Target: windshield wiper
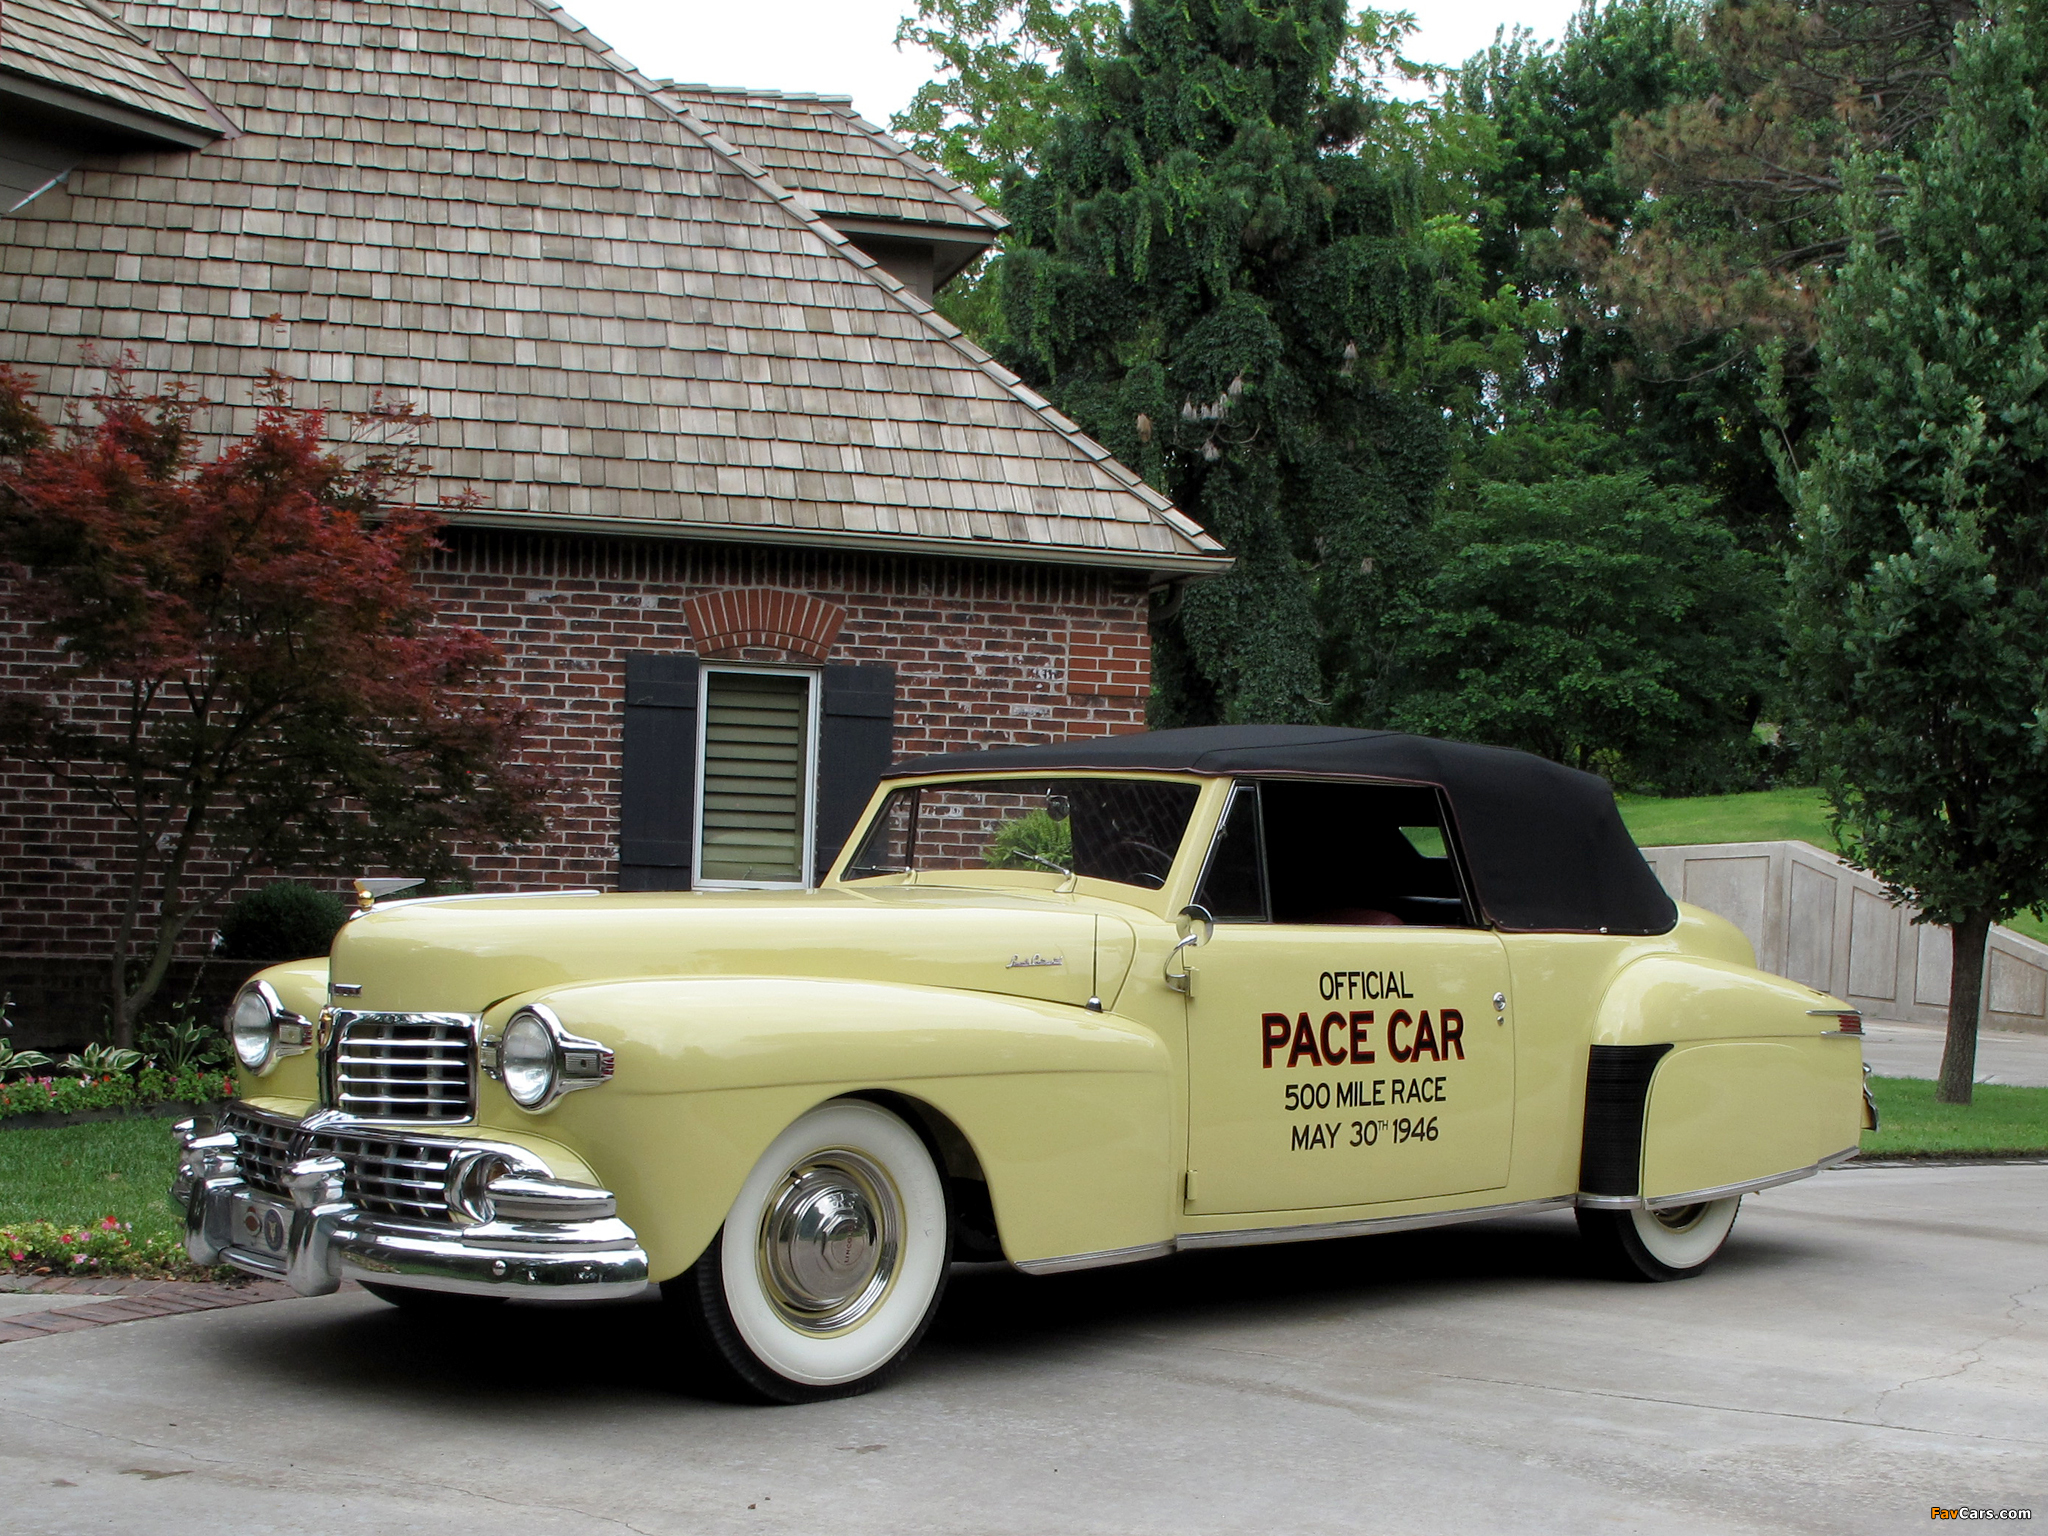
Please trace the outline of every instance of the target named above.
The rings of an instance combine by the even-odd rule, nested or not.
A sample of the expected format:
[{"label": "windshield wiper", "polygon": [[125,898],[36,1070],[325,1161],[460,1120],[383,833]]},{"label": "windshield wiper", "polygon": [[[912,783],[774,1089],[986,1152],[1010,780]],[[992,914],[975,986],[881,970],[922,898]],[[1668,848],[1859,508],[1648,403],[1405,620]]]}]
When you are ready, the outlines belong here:
[{"label": "windshield wiper", "polygon": [[1013,850],[1016,856],[1024,858],[1061,874],[1071,880],[1075,878],[1075,872],[1070,868],[1024,850]]}]

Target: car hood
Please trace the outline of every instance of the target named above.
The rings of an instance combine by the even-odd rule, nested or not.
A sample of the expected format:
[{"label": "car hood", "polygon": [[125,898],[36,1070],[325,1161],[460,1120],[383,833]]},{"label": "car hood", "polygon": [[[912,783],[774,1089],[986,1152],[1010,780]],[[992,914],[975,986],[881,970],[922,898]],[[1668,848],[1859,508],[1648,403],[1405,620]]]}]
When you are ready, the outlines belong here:
[{"label": "car hood", "polygon": [[1131,963],[1136,938],[1130,922],[1064,899],[995,893],[891,892],[882,896],[827,889],[808,892],[684,893],[462,898],[398,903],[363,914],[346,924],[332,949],[331,974],[341,1006],[373,1010],[480,1013],[501,999],[558,986],[631,977],[766,975],[860,979],[1014,995],[1081,1006],[1094,996],[1112,1002]]}]

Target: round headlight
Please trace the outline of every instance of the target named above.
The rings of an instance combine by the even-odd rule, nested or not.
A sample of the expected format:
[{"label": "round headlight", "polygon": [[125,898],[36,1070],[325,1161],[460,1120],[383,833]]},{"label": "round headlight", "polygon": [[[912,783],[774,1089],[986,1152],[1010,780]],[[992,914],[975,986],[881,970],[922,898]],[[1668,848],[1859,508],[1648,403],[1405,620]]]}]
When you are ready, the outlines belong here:
[{"label": "round headlight", "polygon": [[500,1073],[508,1093],[521,1107],[534,1108],[548,1101],[557,1087],[559,1065],[553,1037],[543,1022],[531,1013],[519,1013],[508,1023],[500,1044]]},{"label": "round headlight", "polygon": [[230,1020],[230,1031],[236,1055],[244,1067],[252,1071],[260,1071],[269,1060],[275,1047],[274,1019],[267,1001],[255,987],[244,988],[237,999]]}]

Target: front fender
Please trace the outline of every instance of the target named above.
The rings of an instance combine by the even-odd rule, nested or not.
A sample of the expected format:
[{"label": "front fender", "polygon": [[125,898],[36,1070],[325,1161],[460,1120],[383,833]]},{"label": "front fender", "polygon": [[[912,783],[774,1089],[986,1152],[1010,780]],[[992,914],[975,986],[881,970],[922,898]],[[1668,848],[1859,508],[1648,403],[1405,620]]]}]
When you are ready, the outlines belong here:
[{"label": "front fender", "polygon": [[[311,1049],[300,1054],[278,1058],[259,1076],[234,1062],[236,1090],[239,1097],[314,1101],[318,1096],[319,1073],[316,1054]],[[329,962],[325,956],[275,965],[256,971],[248,979],[268,983],[284,1007],[308,1020],[317,1020],[328,1001]]]},{"label": "front fender", "polygon": [[538,1115],[527,1115],[496,1088],[485,1096],[484,1119],[511,1125],[549,1121],[545,1132],[575,1149],[619,1199],[620,1213],[639,1235],[658,1278],[688,1269],[715,1235],[743,1180],[770,1141],[803,1112],[832,1097],[858,1093],[902,1096],[929,1106],[962,1133],[986,1177],[1006,1255],[1017,1261],[1163,1242],[1171,1236],[1170,1056],[1156,1034],[1117,1017],[1034,1000],[902,985],[775,976],[617,980],[528,993],[492,1008],[485,1025],[493,1033],[521,1004],[544,1002],[570,1031],[599,1041],[615,1053],[615,1076],[599,1089],[569,1094]]},{"label": "front fender", "polygon": [[1858,1145],[1862,1121],[1861,1051],[1856,1036],[1840,1034],[1833,1017],[1816,1017],[1816,1009],[1849,1009],[1802,985],[1728,961],[1658,954],[1635,962],[1617,976],[1601,1006],[1593,1032],[1583,1189],[1599,1195],[1657,1198],[1759,1182],[1804,1170]]}]

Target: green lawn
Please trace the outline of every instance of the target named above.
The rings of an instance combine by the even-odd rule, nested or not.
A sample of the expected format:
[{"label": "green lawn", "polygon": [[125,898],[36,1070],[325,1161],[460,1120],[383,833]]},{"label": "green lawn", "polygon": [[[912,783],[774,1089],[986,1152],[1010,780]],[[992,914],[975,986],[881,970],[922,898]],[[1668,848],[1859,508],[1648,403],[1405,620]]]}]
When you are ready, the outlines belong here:
[{"label": "green lawn", "polygon": [[1977,1084],[1968,1107],[1936,1104],[1933,1080],[1873,1077],[1869,1081],[1880,1111],[1882,1130],[1862,1135],[1862,1152],[1872,1156],[1911,1154],[2026,1153],[2048,1155],[2048,1088]]},{"label": "green lawn", "polygon": [[1798,839],[1830,851],[1837,851],[1826,806],[1819,792],[1810,788],[1787,788],[1758,792],[1674,799],[1631,796],[1618,797],[1623,820],[1640,846]]},{"label": "green lawn", "polygon": [[110,1215],[133,1226],[135,1238],[176,1236],[182,1228],[166,1197],[176,1160],[170,1130],[172,1119],[150,1116],[136,1117],[52,1128],[0,1129],[0,1223],[43,1219],[65,1226],[86,1226]]},{"label": "green lawn", "polygon": [[[1817,789],[1787,788],[1776,790],[1704,797],[1667,799],[1626,795],[1618,797],[1622,818],[1638,844],[1645,847],[1705,843],[1801,840],[1831,852],[1840,852],[1830,829],[1827,808]],[[2048,944],[2048,921],[2035,912],[2008,919],[2006,927]]]}]

